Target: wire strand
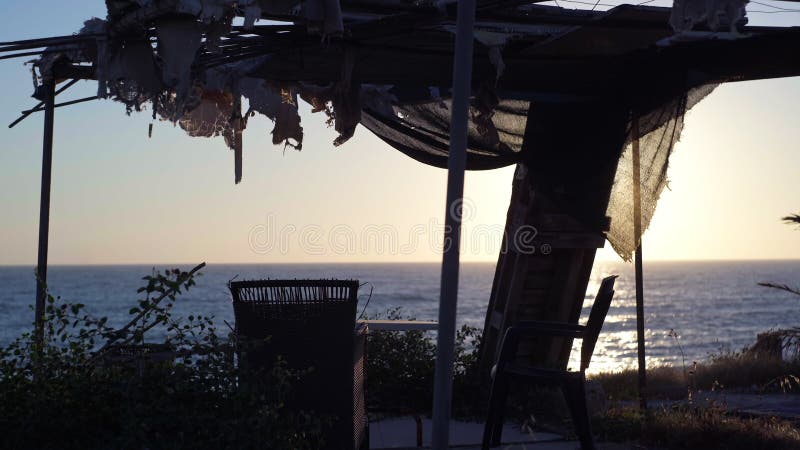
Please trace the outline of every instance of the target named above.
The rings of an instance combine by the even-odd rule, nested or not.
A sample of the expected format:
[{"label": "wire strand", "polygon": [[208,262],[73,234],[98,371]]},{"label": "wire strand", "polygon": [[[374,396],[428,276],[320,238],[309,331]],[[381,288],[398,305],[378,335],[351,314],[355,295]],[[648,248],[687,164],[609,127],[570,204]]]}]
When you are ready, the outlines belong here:
[{"label": "wire strand", "polygon": [[773,8],[777,10],[789,12],[800,12],[800,9],[789,8],[785,8],[780,6],[778,6],[771,4],[751,0],[750,3],[768,7]]},{"label": "wire strand", "polygon": [[367,307],[369,304],[373,293],[374,287],[371,282],[366,282],[361,284],[359,287],[362,287],[368,284],[370,285],[370,291],[368,295],[368,297],[359,317],[360,319],[364,319],[366,318],[365,314]]},{"label": "wire strand", "polygon": [[[748,10],[747,13],[771,14],[786,13],[796,13],[800,12],[800,9],[793,9],[751,0],[750,3],[775,9],[775,11],[753,10]],[[559,2],[578,4],[592,6],[591,11],[595,10],[598,6],[609,7],[614,7],[621,6],[623,3],[612,4],[608,3],[603,3],[599,0],[595,2],[580,0],[553,0],[556,6],[560,7]],[[637,4],[636,6],[642,6],[653,2],[657,0],[646,0]]]}]

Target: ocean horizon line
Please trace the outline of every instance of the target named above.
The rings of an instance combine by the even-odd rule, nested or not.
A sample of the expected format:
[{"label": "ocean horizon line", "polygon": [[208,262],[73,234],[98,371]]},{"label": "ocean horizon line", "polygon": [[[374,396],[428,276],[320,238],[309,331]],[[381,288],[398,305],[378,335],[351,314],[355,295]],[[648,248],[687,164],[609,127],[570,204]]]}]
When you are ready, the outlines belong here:
[{"label": "ocean horizon line", "polygon": [[[399,261],[382,261],[290,261],[280,262],[276,261],[262,262],[225,262],[205,261],[205,265],[226,266],[278,266],[295,265],[299,266],[348,265],[441,265],[441,260]],[[709,263],[765,263],[788,262],[800,262],[800,258],[768,258],[734,259],[723,258],[717,259],[646,259],[642,260],[646,264],[659,264],[682,263],[696,264]],[[50,263],[47,267],[136,267],[187,266],[200,264],[202,262],[133,262],[93,263]],[[36,264],[32,263],[0,263],[0,268],[35,268]],[[496,260],[462,261],[461,264],[495,264]],[[599,259],[595,261],[596,264],[613,263],[627,263],[622,260]]]}]

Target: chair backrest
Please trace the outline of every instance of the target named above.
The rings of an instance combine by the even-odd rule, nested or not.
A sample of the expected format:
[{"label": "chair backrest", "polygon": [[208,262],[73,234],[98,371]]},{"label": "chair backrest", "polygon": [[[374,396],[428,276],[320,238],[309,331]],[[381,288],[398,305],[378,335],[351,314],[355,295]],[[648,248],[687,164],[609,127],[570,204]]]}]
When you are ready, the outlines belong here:
[{"label": "chair backrest", "polygon": [[600,332],[609,309],[614,293],[614,286],[617,275],[613,275],[603,279],[599,288],[591,309],[584,336],[582,340],[581,355],[581,371],[587,370]]},{"label": "chair backrest", "polygon": [[248,340],[270,338],[270,347],[276,349],[277,355],[295,359],[289,363],[302,364],[316,355],[336,351],[340,344],[342,353],[352,351],[352,338],[355,326],[358,280],[253,280],[228,283],[232,295],[237,335]]},{"label": "chair backrest", "polygon": [[266,319],[294,320],[317,316],[322,313],[324,309],[333,305],[344,304],[350,305],[357,301],[357,296],[359,284],[357,280],[267,280],[230,281],[229,286],[232,295],[234,306],[245,306],[258,311],[260,316]]}]

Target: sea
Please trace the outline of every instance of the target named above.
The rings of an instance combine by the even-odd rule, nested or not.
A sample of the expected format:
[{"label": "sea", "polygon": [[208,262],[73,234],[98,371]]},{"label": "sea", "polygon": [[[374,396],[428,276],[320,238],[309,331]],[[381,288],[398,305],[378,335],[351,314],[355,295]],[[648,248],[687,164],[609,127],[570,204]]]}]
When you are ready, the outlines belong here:
[{"label": "sea", "polygon": [[[740,261],[644,262],[644,300],[647,365],[654,366],[665,364],[690,365],[724,353],[738,351],[754,342],[758,334],[770,330],[800,326],[800,297],[774,289],[758,286],[759,281],[800,286],[800,265],[799,261]],[[179,297],[174,310],[176,316],[200,315],[213,316],[220,327],[233,323],[233,312],[227,282],[236,279],[277,278],[349,278],[365,283],[359,291],[359,311],[374,317],[398,308],[403,316],[420,320],[437,320],[440,283],[440,265],[435,263],[364,264],[207,264],[194,287]],[[156,270],[178,267],[188,271],[190,265],[159,265],[55,266],[48,268],[48,290],[63,301],[85,304],[87,312],[97,317],[107,316],[111,325],[127,323],[129,310],[141,296],[136,290],[144,283],[142,278]],[[635,367],[637,361],[634,265],[621,262],[596,262],[585,299],[582,321],[586,318],[601,278],[613,274],[619,275],[615,288],[616,293],[597,345],[589,372],[612,371]],[[33,266],[0,266],[0,345],[5,345],[32,328],[35,279]],[[495,267],[495,263],[462,263],[459,285],[458,323],[483,327]],[[577,348],[573,353],[573,367],[578,355]]]}]

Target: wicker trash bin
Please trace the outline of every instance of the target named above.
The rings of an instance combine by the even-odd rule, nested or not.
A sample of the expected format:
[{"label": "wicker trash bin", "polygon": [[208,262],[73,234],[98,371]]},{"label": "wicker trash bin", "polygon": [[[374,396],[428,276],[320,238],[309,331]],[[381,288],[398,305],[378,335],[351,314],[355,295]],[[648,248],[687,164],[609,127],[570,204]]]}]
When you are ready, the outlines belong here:
[{"label": "wicker trash bin", "polygon": [[324,433],[325,449],[346,450],[366,448],[368,438],[364,391],[364,368],[366,327],[356,328],[356,315],[358,280],[252,280],[231,282],[229,286],[232,294],[237,337],[247,345],[238,352],[239,362],[245,372],[268,369],[280,355],[292,369],[309,370],[293,391],[290,407],[317,413],[333,419],[333,424]]}]

